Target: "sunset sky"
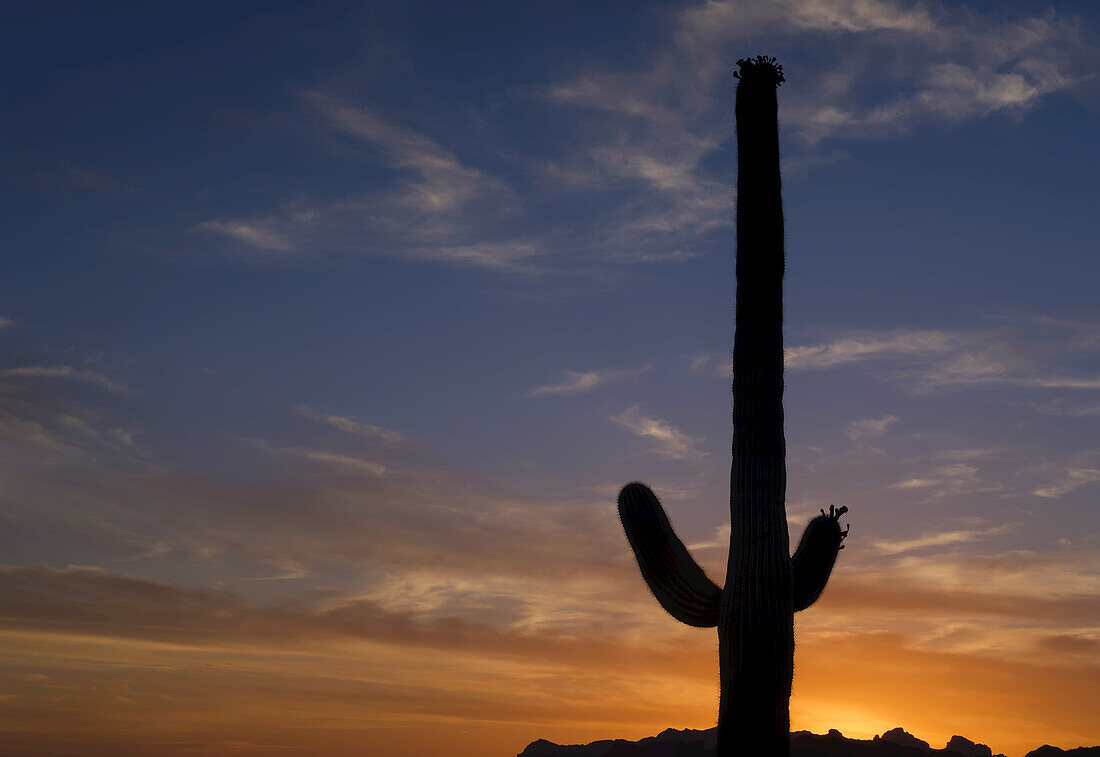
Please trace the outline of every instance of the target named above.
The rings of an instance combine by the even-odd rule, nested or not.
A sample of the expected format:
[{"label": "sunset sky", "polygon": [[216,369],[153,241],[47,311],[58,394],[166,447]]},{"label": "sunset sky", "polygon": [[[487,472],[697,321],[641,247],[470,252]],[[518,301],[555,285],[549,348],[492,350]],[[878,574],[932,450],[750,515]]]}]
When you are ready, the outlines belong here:
[{"label": "sunset sky", "polygon": [[651,484],[701,564],[721,584],[727,550],[735,157],[732,72],[740,56],[778,55],[788,80],[779,92],[787,242],[786,298],[788,497],[792,542],[819,507],[847,504],[852,531],[823,599],[797,617],[792,728],[867,738],[898,725],[939,747],[958,733],[1014,757],[1047,742],[1067,749],[1100,741],[1100,182],[1100,5],[1093,2],[834,0],[670,2],[413,2],[23,3],[5,9],[0,28],[0,730],[3,756],[345,755],[491,757],[513,755],[535,738],[572,743],[713,726],[718,698],[715,631],[686,628],[664,613],[642,582],[614,510],[618,487],[634,479]]}]

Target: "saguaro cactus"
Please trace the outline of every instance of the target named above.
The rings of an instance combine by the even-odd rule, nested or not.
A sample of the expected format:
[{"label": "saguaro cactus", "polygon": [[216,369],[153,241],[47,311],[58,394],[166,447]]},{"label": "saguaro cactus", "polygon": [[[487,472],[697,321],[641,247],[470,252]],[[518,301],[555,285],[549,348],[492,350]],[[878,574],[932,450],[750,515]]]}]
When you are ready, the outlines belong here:
[{"label": "saguaro cactus", "polygon": [[737,195],[736,313],[733,358],[733,459],[730,496],[731,534],[725,586],[720,590],[699,567],[675,533],[655,494],[642,483],[629,483],[619,494],[619,514],[642,574],[660,604],[681,622],[698,627],[718,627],[720,687],[718,757],[786,757],[789,753],[789,704],[793,675],[793,612],[809,607],[822,593],[845,537],[838,520],[848,509],[831,507],[810,522],[794,555],[790,557],[785,507],[785,443],[783,427],[782,281],[784,270],[784,238],[778,143],[777,88],[785,79],[774,57],[738,61],[736,105],[738,170]]}]

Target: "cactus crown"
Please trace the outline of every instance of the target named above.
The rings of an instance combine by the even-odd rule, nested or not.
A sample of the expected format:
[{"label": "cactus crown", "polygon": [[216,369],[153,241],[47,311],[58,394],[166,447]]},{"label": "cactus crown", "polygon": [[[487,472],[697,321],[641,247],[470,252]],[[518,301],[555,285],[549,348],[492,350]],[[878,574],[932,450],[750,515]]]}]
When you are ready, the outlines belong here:
[{"label": "cactus crown", "polygon": [[769,56],[759,55],[754,58],[740,59],[736,62],[740,70],[734,72],[734,78],[741,79],[755,80],[771,83],[778,88],[785,80],[782,65],[777,63],[777,58]]}]

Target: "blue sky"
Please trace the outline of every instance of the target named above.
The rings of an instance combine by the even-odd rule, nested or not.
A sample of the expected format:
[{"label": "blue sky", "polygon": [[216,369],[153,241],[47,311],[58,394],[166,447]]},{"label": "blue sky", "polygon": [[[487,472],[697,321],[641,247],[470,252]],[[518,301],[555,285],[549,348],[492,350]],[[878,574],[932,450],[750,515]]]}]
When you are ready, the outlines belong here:
[{"label": "blue sky", "polygon": [[[364,603],[423,627],[454,617],[524,641],[563,634],[581,642],[616,620],[624,642],[665,621],[633,571],[612,507],[617,486],[636,478],[652,483],[685,539],[720,578],[728,523],[729,376],[733,280],[733,63],[758,51],[779,56],[789,81],[779,91],[788,259],[786,286],[788,509],[794,531],[823,504],[848,503],[854,528],[836,578],[867,590],[913,581],[942,616],[852,600],[804,621],[808,641],[840,632],[898,635],[902,651],[992,658],[1058,653],[1050,665],[1079,665],[1100,640],[1095,611],[1063,621],[1002,610],[1007,595],[1086,607],[1100,596],[1096,504],[1100,483],[1100,360],[1097,47],[1098,9],[1089,2],[912,3],[878,0],[702,3],[421,3],[32,5],[6,12],[2,41],[0,180],[0,440],[3,444],[0,555],[10,587],[61,609],[76,601],[69,578],[186,591],[260,611],[294,605],[308,618]],[[576,738],[704,724],[712,705],[704,694],[673,723],[620,714],[570,721]],[[897,724],[950,736],[942,714],[852,702],[846,724],[857,733]],[[1073,718],[1033,723],[992,746],[1013,755],[1049,726],[1048,742],[1070,747],[1100,736]],[[488,740],[552,737],[555,724],[526,712]],[[469,682],[471,697],[534,680],[514,670],[493,683]],[[1002,609],[960,616],[962,586]],[[49,656],[63,629],[43,625],[37,654]],[[386,710],[372,727],[389,734],[409,713]],[[359,682],[368,688],[399,675],[380,666]],[[454,718],[442,703],[423,718]],[[794,721],[824,727],[798,707]],[[430,664],[410,657],[421,681]]]}]

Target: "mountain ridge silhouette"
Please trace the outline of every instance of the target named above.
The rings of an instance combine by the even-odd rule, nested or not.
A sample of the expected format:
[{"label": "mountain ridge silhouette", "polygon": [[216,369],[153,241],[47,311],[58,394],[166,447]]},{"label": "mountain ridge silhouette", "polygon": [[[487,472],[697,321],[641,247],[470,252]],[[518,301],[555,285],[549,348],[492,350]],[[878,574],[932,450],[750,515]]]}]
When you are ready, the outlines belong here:
[{"label": "mountain ridge silhouette", "polygon": [[[869,740],[849,739],[833,728],[825,736],[806,731],[791,732],[791,757],[1005,757],[993,754],[990,747],[958,735],[952,736],[943,749],[937,749],[898,726]],[[581,745],[560,745],[541,738],[531,743],[516,757],[711,757],[716,751],[717,728],[702,730],[669,728],[657,735],[632,742],[621,739],[600,740]],[[1100,746],[1080,747],[1065,750],[1049,745],[1043,745],[1027,753],[1024,757],[1100,757]]]}]

